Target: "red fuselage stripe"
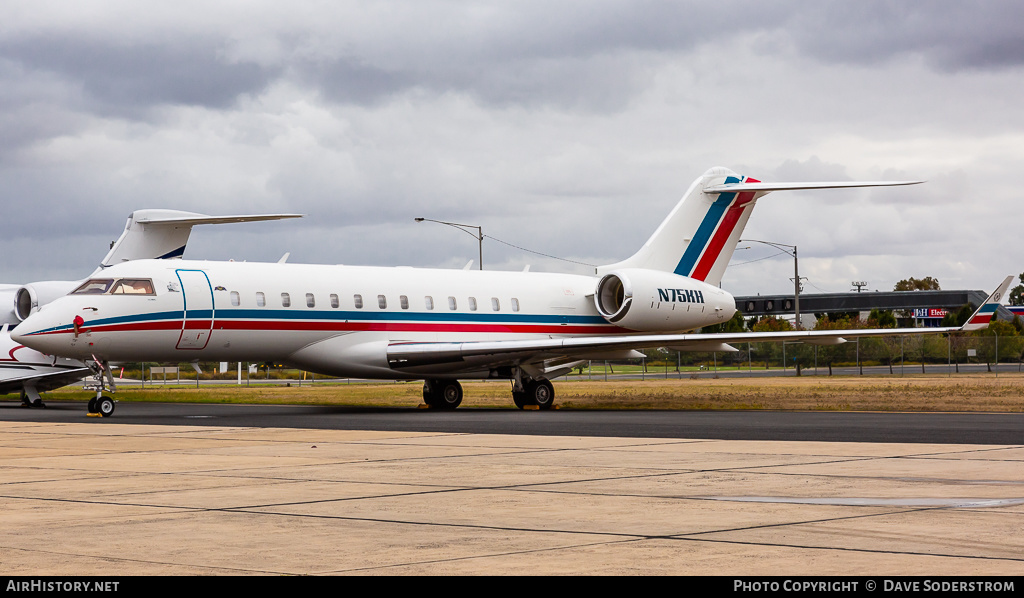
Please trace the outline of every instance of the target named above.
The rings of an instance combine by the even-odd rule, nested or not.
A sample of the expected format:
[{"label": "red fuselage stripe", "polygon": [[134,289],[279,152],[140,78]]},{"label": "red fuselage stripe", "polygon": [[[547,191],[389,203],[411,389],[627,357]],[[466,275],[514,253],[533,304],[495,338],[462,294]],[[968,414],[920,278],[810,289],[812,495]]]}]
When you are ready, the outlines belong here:
[{"label": "red fuselage stripe", "polygon": [[[722,221],[713,236],[699,262],[692,273],[692,277],[698,280],[704,281],[714,265],[740,217],[743,213],[747,205],[753,198],[755,192],[740,192],[735,202],[728,209]],[[760,181],[748,177],[745,182],[755,183]]]}]

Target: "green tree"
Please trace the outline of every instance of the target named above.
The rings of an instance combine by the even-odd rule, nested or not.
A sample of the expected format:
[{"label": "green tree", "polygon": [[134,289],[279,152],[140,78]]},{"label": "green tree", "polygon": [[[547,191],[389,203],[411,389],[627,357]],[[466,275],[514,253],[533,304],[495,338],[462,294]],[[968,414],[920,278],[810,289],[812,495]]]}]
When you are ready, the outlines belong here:
[{"label": "green tree", "polygon": [[1011,291],[1009,297],[1010,304],[1014,306],[1019,306],[1024,305],[1024,273],[1020,273],[1019,280],[1023,283],[1014,287]]},{"label": "green tree", "polygon": [[959,327],[966,323],[970,317],[978,309],[971,303],[967,303],[962,306],[956,311],[949,311],[943,318],[941,324],[942,327]]},{"label": "green tree", "polygon": [[880,310],[876,308],[871,310],[869,313],[867,327],[870,328],[897,328],[897,323],[896,318],[891,310]]},{"label": "green tree", "polygon": [[894,291],[908,291],[931,290],[941,290],[938,280],[929,276],[921,279],[916,279],[912,277],[899,281],[894,287]]},{"label": "green tree", "polygon": [[741,311],[736,311],[731,319],[719,324],[704,327],[699,331],[702,333],[737,333],[745,331],[745,323]]},{"label": "green tree", "polygon": [[[817,362],[827,366],[829,371],[830,377],[833,373],[832,368],[834,362],[841,358],[848,357],[850,343],[838,345],[824,345],[817,347],[816,352],[817,358]],[[850,317],[849,315],[833,320],[826,316],[818,319],[813,330],[847,330],[864,328],[864,323],[857,316]]]},{"label": "green tree", "polygon": [[[985,360],[988,366],[988,372],[992,371],[992,362],[998,363],[1001,357],[1017,358],[1017,332],[1012,323],[993,319],[986,328],[970,332],[970,336],[975,338],[978,343],[978,357]],[[998,354],[995,353],[998,345]],[[998,341],[993,337],[998,337]]]}]

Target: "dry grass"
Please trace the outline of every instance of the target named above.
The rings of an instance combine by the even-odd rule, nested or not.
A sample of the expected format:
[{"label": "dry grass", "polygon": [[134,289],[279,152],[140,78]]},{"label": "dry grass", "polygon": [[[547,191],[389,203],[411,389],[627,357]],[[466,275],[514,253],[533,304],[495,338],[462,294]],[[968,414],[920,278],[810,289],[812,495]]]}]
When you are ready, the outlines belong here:
[{"label": "dry grass", "polygon": [[[952,376],[919,374],[900,377],[889,376],[741,378],[711,378],[632,381],[555,381],[556,401],[561,409],[715,409],[922,411],[961,411],[1018,412],[1024,410],[1024,374],[961,374]],[[264,386],[205,386],[199,389],[185,387],[138,390],[124,388],[116,393],[120,401],[268,403],[415,407],[421,403],[421,382],[361,384],[319,384],[296,387]],[[466,407],[512,407],[508,382],[489,381],[485,382],[464,382]],[[46,394],[50,400],[88,399],[90,395],[75,386]]]}]

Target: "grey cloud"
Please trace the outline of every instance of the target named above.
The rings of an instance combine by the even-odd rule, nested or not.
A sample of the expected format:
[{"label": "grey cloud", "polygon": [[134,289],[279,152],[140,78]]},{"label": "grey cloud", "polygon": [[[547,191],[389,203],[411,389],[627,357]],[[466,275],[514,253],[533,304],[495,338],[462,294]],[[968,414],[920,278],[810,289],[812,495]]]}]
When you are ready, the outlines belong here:
[{"label": "grey cloud", "polygon": [[[651,67],[670,57],[716,39],[729,44],[741,33],[783,23],[787,13],[757,3],[726,2],[713,5],[664,2],[588,2],[569,7],[547,3],[516,3],[514,10],[489,10],[486,17],[467,18],[459,5],[451,15],[435,4],[417,5],[409,10],[421,10],[424,23],[451,20],[442,28],[428,25],[407,31],[384,50],[367,41],[346,44],[342,53],[292,61],[300,80],[321,89],[330,100],[346,103],[377,103],[397,93],[418,89],[434,93],[467,93],[486,105],[504,107],[512,105],[545,106],[600,111],[620,110],[650,80]],[[309,39],[289,39],[282,42],[307,49]]]},{"label": "grey cloud", "polygon": [[822,61],[855,64],[873,64],[904,54],[920,54],[932,67],[945,71],[965,69],[996,69],[1024,65],[1024,41],[1020,34],[1020,24],[1024,18],[1024,4],[1012,1],[975,3],[951,0],[922,3],[870,1],[859,2],[810,2],[795,13],[789,30],[795,43],[804,52]]},{"label": "grey cloud", "polygon": [[228,63],[220,54],[217,43],[207,40],[185,40],[173,45],[155,42],[134,44],[52,35],[16,39],[0,43],[0,58],[19,64],[28,69],[55,73],[77,84],[100,112],[114,113],[120,116],[139,113],[155,105],[166,104],[200,105],[215,108],[230,106],[241,94],[260,92],[276,74],[277,70],[250,63]]}]

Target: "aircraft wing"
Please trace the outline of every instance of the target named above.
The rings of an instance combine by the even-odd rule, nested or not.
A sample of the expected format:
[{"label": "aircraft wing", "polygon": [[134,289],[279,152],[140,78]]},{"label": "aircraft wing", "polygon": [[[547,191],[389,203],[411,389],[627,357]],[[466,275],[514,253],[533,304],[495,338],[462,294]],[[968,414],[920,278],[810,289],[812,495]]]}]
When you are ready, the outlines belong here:
[{"label": "aircraft wing", "polygon": [[48,364],[16,364],[0,363],[0,394],[19,393],[26,387],[31,386],[38,392],[45,392],[73,384],[92,374],[91,370],[83,364],[77,366],[52,366]]},{"label": "aircraft wing", "polygon": [[587,359],[590,355],[648,348],[665,347],[686,351],[738,351],[729,343],[796,341],[822,345],[836,345],[858,337],[945,333],[961,331],[959,327],[942,328],[862,329],[818,331],[755,332],[708,334],[676,334],[636,335],[626,334],[614,336],[554,338],[535,340],[513,340],[501,341],[396,343],[389,345],[387,351],[389,365],[394,369],[401,369],[463,363],[466,369],[487,366],[518,365],[562,358]]},{"label": "aircraft wing", "polygon": [[389,367],[397,370],[448,365],[453,371],[478,369],[486,367],[517,366],[543,363],[551,360],[586,359],[592,354],[648,348],[669,347],[679,350],[698,351],[736,351],[729,343],[795,341],[823,345],[841,344],[852,338],[947,333],[979,329],[987,326],[1013,278],[1009,276],[962,327],[881,329],[860,329],[813,331],[749,332],[706,334],[654,334],[642,335],[628,334],[592,337],[576,337],[497,341],[461,342],[396,342],[387,347]]}]

